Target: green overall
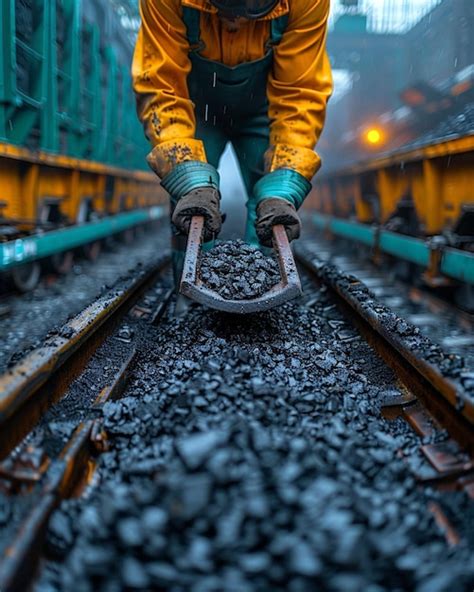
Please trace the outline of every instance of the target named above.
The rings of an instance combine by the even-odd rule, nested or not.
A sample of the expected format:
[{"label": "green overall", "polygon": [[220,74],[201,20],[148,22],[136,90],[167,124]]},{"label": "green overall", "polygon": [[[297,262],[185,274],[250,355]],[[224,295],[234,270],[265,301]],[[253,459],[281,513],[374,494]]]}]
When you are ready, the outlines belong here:
[{"label": "green overall", "polygon": [[247,220],[245,238],[246,242],[259,246],[254,225],[256,218],[256,205],[253,199],[253,187],[264,174],[264,154],[269,146],[270,121],[268,115],[267,80],[273,64],[273,47],[279,43],[287,26],[288,14],[271,21],[271,35],[266,47],[266,54],[263,58],[232,67],[204,58],[200,53],[204,47],[200,33],[200,23],[201,11],[183,6],[183,18],[187,28],[187,37],[191,48],[189,56],[192,64],[192,69],[188,77],[188,90],[195,105],[196,125],[196,138],[201,140],[204,144],[208,162],[217,168],[221,156],[225,149],[227,142],[231,142],[238,159],[247,194]]}]

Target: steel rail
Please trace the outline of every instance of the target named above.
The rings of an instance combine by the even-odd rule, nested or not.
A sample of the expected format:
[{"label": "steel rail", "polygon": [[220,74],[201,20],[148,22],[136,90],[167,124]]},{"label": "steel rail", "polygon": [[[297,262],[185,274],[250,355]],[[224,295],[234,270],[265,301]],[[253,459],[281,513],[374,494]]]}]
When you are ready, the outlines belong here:
[{"label": "steel rail", "polygon": [[[107,440],[102,425],[103,419],[99,417],[79,421],[58,457],[51,462],[39,479],[37,487],[38,503],[33,505],[21,521],[12,541],[0,561],[0,590],[7,592],[20,592],[30,587],[35,575],[34,567],[38,564],[51,515],[61,501],[75,492],[87,478],[87,473],[94,472],[95,464],[94,458],[97,452],[107,448]],[[119,398],[126,384],[131,366],[136,356],[136,351],[134,348],[122,365],[111,385],[105,386],[93,402],[92,409],[99,410],[106,402]],[[26,571],[24,565],[30,566]]]},{"label": "steel rail", "polygon": [[[41,465],[33,474],[24,475],[14,469],[0,471],[1,478],[14,481],[18,479],[33,488],[31,494],[37,502],[31,504],[23,516],[0,560],[0,591],[19,592],[30,588],[35,577],[51,515],[63,499],[80,494],[92,479],[97,464],[96,456],[108,448],[108,439],[103,427],[103,416],[98,412],[109,401],[118,399],[124,391],[137,357],[136,347],[132,347],[111,381],[103,387],[91,405],[89,416],[77,419],[72,433],[58,456]],[[58,390],[62,396],[72,381],[83,372],[94,352],[116,328],[126,312],[133,311],[137,300],[156,280],[170,258],[164,257],[121,287],[106,294],[64,326],[58,335],[50,336],[42,346],[30,354],[0,380],[7,389],[2,394],[0,425],[10,435],[6,436],[2,428],[0,438],[0,448],[7,450],[12,448],[10,422],[24,422],[25,405],[31,404],[39,412],[44,408],[39,393],[46,392],[49,405],[54,401],[51,392]],[[170,302],[175,290],[167,290],[155,311],[150,310],[147,318],[149,325],[156,325]],[[74,365],[70,364],[71,359],[78,360]],[[28,418],[31,425],[34,418]]]},{"label": "steel rail", "polygon": [[154,264],[132,278],[126,280],[122,286],[112,289],[63,326],[60,331],[47,337],[41,345],[32,351],[0,377],[0,459],[5,457],[23,438],[49,407],[63,396],[68,386],[82,371],[90,358],[97,348],[111,332],[123,316],[133,305],[140,296],[157,278],[170,259],[165,255]]},{"label": "steel rail", "polygon": [[330,265],[325,264],[311,253],[299,248],[296,252],[296,259],[317,281],[329,288],[345,311],[367,340],[403,382],[423,403],[440,423],[450,432],[451,436],[463,445],[470,453],[474,453],[474,389],[465,388],[457,372],[437,366],[435,359],[415,349],[409,339],[393,330],[398,321],[403,321],[377,300],[365,287],[363,282],[354,277],[346,275]]}]

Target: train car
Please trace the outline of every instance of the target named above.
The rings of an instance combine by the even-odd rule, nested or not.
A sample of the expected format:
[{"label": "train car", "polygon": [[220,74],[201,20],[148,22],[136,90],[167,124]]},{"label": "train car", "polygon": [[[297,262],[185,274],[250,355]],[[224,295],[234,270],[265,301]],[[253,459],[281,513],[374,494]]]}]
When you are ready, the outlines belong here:
[{"label": "train car", "polygon": [[113,234],[127,232],[162,215],[166,196],[154,174],[147,169],[145,158],[148,148],[136,115],[130,76],[132,45],[115,14],[107,3],[97,0],[2,0],[0,7],[0,236],[0,277],[11,276],[16,287],[23,291],[31,289],[38,283],[44,261],[60,273],[68,270],[72,251],[79,248],[90,258],[97,256],[101,240]]},{"label": "train car", "polygon": [[[474,278],[474,132],[469,127],[469,131],[458,130],[443,137],[433,138],[433,134],[428,134],[426,143],[422,138],[405,148],[318,176],[312,193],[307,202],[307,208],[312,212],[313,220],[320,229],[367,245],[378,254],[384,253],[412,264],[420,269],[424,281],[433,286],[446,286],[458,289],[467,308],[474,308],[473,292]],[[468,104],[463,121],[467,121],[471,108]]]}]

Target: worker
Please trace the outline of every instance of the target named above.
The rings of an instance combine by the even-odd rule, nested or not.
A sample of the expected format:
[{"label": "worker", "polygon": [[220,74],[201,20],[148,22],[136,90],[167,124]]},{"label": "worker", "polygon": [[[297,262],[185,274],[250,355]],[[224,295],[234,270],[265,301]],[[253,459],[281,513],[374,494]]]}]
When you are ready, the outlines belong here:
[{"label": "worker", "polygon": [[173,260],[179,281],[191,217],[199,213],[205,217],[204,241],[211,241],[220,233],[222,222],[217,166],[227,143],[231,142],[237,156],[248,197],[245,240],[253,245],[272,246],[272,226],[283,223],[290,241],[300,236],[301,223],[297,212],[311,188],[310,181],[320,167],[320,159],[314,149],[323,127],[327,102],[332,90],[332,75],[326,51],[327,23],[330,0],[140,0],[142,22],[133,60],[133,78],[139,116],[144,125],[146,135],[153,148],[147,160],[171,198]]}]

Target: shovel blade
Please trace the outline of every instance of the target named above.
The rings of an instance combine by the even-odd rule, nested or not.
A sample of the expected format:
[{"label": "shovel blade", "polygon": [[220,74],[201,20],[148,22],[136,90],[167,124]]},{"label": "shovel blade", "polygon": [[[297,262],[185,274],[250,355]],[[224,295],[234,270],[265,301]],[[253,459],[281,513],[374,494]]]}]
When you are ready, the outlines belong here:
[{"label": "shovel blade", "polygon": [[269,310],[300,296],[302,292],[300,280],[296,265],[284,227],[279,225],[273,227],[273,240],[274,248],[277,254],[281,277],[281,281],[260,297],[248,300],[232,300],[226,299],[204,285],[199,276],[199,261],[204,225],[204,217],[195,215],[192,219],[188,236],[188,240],[186,253],[180,287],[180,292],[189,298],[210,308],[221,311],[237,314],[247,314]]}]

